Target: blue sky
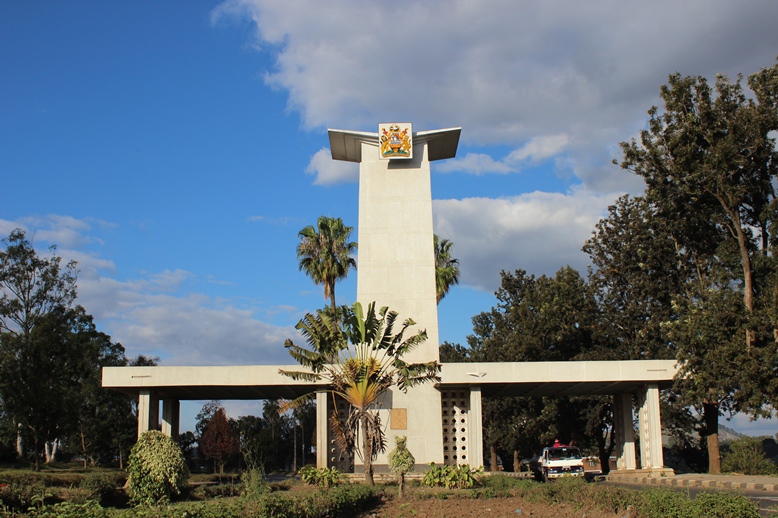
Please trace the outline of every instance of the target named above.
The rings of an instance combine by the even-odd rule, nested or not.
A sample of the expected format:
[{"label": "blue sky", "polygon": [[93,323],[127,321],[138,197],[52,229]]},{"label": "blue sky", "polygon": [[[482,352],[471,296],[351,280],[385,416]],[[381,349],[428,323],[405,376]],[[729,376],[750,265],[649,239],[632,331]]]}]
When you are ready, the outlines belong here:
[{"label": "blue sky", "polygon": [[[620,143],[638,132],[669,73],[746,75],[773,63],[778,51],[778,4],[769,0],[746,2],[485,2],[225,1],[160,2],[0,2],[0,235],[25,227],[40,248],[56,243],[60,255],[80,261],[79,301],[129,353],[159,355],[164,364],[244,364],[289,362],[282,345],[300,316],[325,304],[321,289],[298,271],[295,253],[298,231],[321,215],[337,216],[357,227],[357,175],[355,166],[330,160],[326,128],[376,131],[379,121],[412,121],[415,131],[462,126],[458,158],[432,164],[435,232],[453,241],[462,269],[461,283],[439,305],[440,339],[464,344],[472,316],[492,306],[501,268],[549,275],[568,263],[584,273],[588,259],[579,251],[597,221],[620,194],[642,192],[642,181],[610,164]],[[339,303],[354,301],[356,275],[337,286]],[[775,420],[751,424],[739,419],[735,427],[775,434]],[[230,414],[238,415],[251,409],[242,403],[230,403]]]}]

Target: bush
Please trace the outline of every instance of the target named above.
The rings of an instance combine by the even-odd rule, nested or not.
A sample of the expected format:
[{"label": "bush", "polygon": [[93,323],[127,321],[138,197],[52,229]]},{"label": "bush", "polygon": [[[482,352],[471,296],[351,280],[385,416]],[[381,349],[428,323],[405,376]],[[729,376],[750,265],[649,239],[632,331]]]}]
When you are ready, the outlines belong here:
[{"label": "bush", "polygon": [[735,472],[747,475],[771,475],[777,472],[776,466],[766,457],[762,443],[759,439],[747,437],[731,443],[729,452],[724,455],[722,462],[722,470],[726,472]]},{"label": "bush", "polygon": [[648,488],[641,492],[634,505],[637,515],[642,518],[681,518],[685,516],[685,509],[689,502],[689,498],[688,494],[663,488]]},{"label": "bush", "polygon": [[270,492],[270,487],[265,478],[265,473],[263,468],[259,465],[261,467],[255,467],[244,472],[241,477],[241,480],[243,484],[242,496],[249,498],[258,498]]},{"label": "bush", "polygon": [[187,486],[188,472],[184,457],[178,444],[170,437],[158,431],[148,431],[141,435],[138,441],[132,449],[127,466],[129,493],[133,503],[140,504],[155,505],[162,502],[168,502],[172,496],[181,494],[182,490]]},{"label": "bush", "polygon": [[746,496],[725,491],[716,491],[699,493],[694,500],[688,504],[688,516],[691,518],[728,518],[732,517],[743,518],[758,518],[760,515],[757,506]]},{"label": "bush", "polygon": [[316,468],[312,466],[305,466],[299,471],[302,481],[311,485],[318,485],[325,488],[328,488],[339,483],[341,478],[341,474],[335,467],[327,468]]}]

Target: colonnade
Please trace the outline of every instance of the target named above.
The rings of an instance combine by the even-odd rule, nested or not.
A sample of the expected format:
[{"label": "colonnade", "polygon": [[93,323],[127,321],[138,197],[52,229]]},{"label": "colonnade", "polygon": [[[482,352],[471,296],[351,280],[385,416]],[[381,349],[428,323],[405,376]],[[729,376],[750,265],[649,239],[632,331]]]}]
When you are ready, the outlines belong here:
[{"label": "colonnade", "polygon": [[[659,384],[649,383],[640,386],[636,391],[613,394],[614,423],[616,470],[655,470],[663,468],[662,433],[659,401],[660,393]],[[160,429],[167,435],[178,438],[180,425],[180,401],[176,399],[161,399],[162,412],[160,416],[160,400],[154,390],[142,388],[139,392],[138,407],[138,436],[146,431]],[[467,463],[473,466],[483,465],[482,386],[475,384],[460,386],[455,390],[467,390],[469,394],[466,429],[466,440],[468,447]],[[334,447],[327,433],[318,432],[329,430],[328,393],[321,391],[317,393],[317,466],[324,467],[333,464]],[[640,464],[638,468],[633,408],[636,408],[640,454]],[[442,386],[440,390],[451,390]],[[439,456],[443,459],[442,451]]]}]

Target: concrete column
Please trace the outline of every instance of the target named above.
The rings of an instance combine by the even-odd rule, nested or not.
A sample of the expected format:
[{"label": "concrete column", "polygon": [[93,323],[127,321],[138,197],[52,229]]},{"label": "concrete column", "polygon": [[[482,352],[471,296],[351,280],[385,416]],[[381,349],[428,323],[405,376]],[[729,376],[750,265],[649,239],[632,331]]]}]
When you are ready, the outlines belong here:
[{"label": "concrete column", "polygon": [[176,440],[179,438],[180,418],[180,401],[175,399],[164,399],[162,407],[163,409],[162,414],[161,431]]},{"label": "concrete column", "polygon": [[[427,340],[404,358],[407,362],[422,362],[439,361],[439,345],[434,256],[430,161],[453,158],[456,153],[460,132],[459,128],[413,133],[412,158],[387,160],[381,159],[379,147],[379,134],[329,129],[330,145],[333,159],[360,163],[359,193],[357,299],[365,307],[375,301],[377,309],[385,305],[399,313],[396,330],[402,321],[410,317],[417,324],[406,332],[406,337],[421,329],[426,330]],[[406,393],[393,389],[388,394],[381,420],[385,423],[390,422],[386,414],[392,410],[405,409],[407,418],[402,428],[395,428],[397,435],[406,435],[408,447],[415,457],[418,464],[443,463],[443,430],[440,392],[430,384],[410,388]],[[374,465],[387,465],[386,455],[380,454]]]},{"label": "concrete column", "polygon": [[146,389],[139,392],[138,411],[138,437],[145,432],[151,430],[157,430],[159,423],[159,400],[156,394],[150,390]]},{"label": "concrete column", "polygon": [[468,464],[472,467],[476,467],[483,466],[483,435],[481,386],[471,386],[470,391],[470,411],[468,429]]},{"label": "concrete column", "polygon": [[328,404],[328,394],[325,392],[317,392],[316,397],[316,464],[317,468],[326,468],[329,466],[328,459],[329,455],[328,432],[328,414],[327,410]]},{"label": "concrete column", "polygon": [[[414,143],[413,160],[399,161],[380,160],[377,137],[373,143],[363,143],[360,163],[357,300],[366,308],[369,303],[376,301],[376,309],[385,306],[399,313],[396,330],[404,319],[411,318],[418,324],[405,333],[408,337],[420,329],[426,330],[428,339],[404,359],[410,362],[439,361],[438,322],[437,317],[430,168],[426,142]],[[429,383],[409,389],[406,394],[392,388],[387,409],[407,408],[407,428],[397,433],[407,436],[407,445],[419,464],[443,463],[443,440],[440,392]],[[381,465],[388,462],[385,454],[380,454],[374,464]],[[389,421],[382,415],[382,422]]]},{"label": "concrete column", "polygon": [[641,456],[641,469],[662,468],[664,464],[663,460],[662,443],[661,424],[659,404],[659,390],[657,384],[648,384],[639,395],[639,425]]},{"label": "concrete column", "polygon": [[634,439],[634,435],[632,405],[632,396],[630,393],[614,394],[614,430],[616,437],[617,469],[622,470],[632,470],[636,469],[636,451]]}]

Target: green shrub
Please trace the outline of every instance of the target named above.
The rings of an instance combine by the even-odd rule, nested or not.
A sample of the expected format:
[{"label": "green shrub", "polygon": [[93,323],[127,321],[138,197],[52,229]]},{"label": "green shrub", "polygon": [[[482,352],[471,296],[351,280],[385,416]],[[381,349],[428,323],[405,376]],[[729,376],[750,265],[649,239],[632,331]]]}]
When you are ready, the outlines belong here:
[{"label": "green shrub", "polygon": [[747,475],[771,475],[777,472],[776,466],[766,456],[761,441],[755,438],[747,437],[738,440],[730,444],[730,451],[723,456],[722,463],[722,470],[726,472],[735,472]]},{"label": "green shrub", "polygon": [[7,507],[14,511],[23,512],[31,508],[40,507],[52,500],[53,495],[49,489],[40,481],[31,481],[25,482],[17,480],[13,480],[9,483],[3,483],[0,487],[0,501],[3,507]]},{"label": "green shrub", "polygon": [[325,468],[318,468],[309,465],[302,468],[299,472],[302,481],[311,485],[318,485],[325,488],[328,488],[339,483],[342,475],[335,467]]},{"label": "green shrub", "polygon": [[241,495],[248,498],[257,498],[270,492],[270,487],[266,480],[264,470],[261,466],[261,464],[257,464],[256,467],[247,470],[242,474],[241,479],[243,486]]},{"label": "green shrub", "polygon": [[95,500],[104,505],[115,502],[120,499],[118,495],[119,489],[125,482],[124,477],[117,473],[96,472],[87,474],[80,482],[79,487],[87,492],[87,499]]},{"label": "green shrub", "polygon": [[690,500],[688,494],[665,488],[649,488],[639,492],[639,498],[635,499],[634,507],[638,517],[645,518],[683,518],[687,517],[686,508]]},{"label": "green shrub", "polygon": [[84,503],[79,503],[65,502],[31,511],[26,516],[30,518],[106,518],[109,516],[108,512],[104,509],[93,499]]},{"label": "green shrub", "polygon": [[758,518],[760,515],[757,506],[746,496],[726,491],[716,491],[712,492],[703,492],[698,494],[695,499],[688,503],[688,516],[691,518]]},{"label": "green shrub", "polygon": [[446,482],[451,470],[451,467],[446,465],[438,466],[433,462],[429,464],[429,468],[422,478],[422,484],[431,487],[446,487]]},{"label": "green shrub", "polygon": [[450,470],[446,478],[446,486],[450,489],[454,488],[463,489],[469,489],[475,486],[478,481],[478,477],[483,474],[483,468],[481,467],[471,469],[469,465],[459,465]]},{"label": "green shrub", "polygon": [[169,501],[172,496],[180,494],[187,485],[188,472],[184,458],[179,446],[172,438],[158,431],[148,431],[141,435],[130,454],[127,468],[129,492],[133,503],[152,505]]}]

